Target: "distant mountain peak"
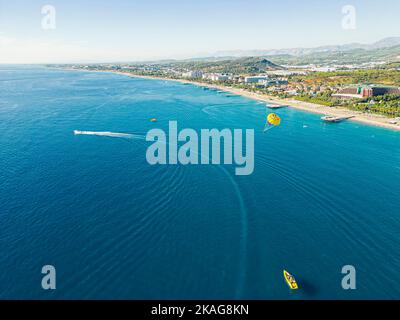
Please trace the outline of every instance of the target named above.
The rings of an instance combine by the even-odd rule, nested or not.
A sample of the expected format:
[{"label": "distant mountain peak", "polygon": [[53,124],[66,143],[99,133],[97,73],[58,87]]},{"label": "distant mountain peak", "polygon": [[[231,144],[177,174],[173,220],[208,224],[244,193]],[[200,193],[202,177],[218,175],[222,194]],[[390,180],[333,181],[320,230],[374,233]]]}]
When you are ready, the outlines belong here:
[{"label": "distant mountain peak", "polygon": [[260,50],[241,50],[223,51],[217,52],[212,56],[218,57],[225,56],[236,57],[263,56],[284,55],[288,55],[299,56],[306,55],[314,53],[331,52],[344,52],[353,50],[358,49],[367,50],[371,50],[395,47],[396,46],[400,45],[400,37],[393,36],[385,38],[371,44],[352,43],[341,45],[332,45],[322,46],[311,48],[296,48],[282,49]]}]

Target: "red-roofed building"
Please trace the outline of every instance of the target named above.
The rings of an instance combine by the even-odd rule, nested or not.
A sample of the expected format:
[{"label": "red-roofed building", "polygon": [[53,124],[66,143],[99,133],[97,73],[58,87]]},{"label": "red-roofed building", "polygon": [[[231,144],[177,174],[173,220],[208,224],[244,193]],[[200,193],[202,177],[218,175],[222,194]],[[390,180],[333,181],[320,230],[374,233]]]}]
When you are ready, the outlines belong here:
[{"label": "red-roofed building", "polygon": [[395,94],[400,95],[400,88],[392,87],[367,86],[359,86],[357,87],[351,87],[340,90],[337,94],[333,94],[332,96],[344,98],[362,98],[380,96],[387,94]]}]

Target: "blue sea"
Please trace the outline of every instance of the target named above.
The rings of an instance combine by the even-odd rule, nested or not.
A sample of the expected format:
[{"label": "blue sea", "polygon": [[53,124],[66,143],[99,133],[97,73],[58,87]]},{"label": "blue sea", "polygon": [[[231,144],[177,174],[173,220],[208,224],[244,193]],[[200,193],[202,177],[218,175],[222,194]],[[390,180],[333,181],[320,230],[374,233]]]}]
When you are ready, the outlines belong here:
[{"label": "blue sea", "polygon": [[[39,67],[2,65],[0,73],[0,299],[359,299],[400,299],[400,133],[349,121],[338,124],[324,124],[317,115],[288,108],[276,111],[283,121],[281,125],[263,134],[266,112],[266,104],[241,97],[168,81],[133,78],[114,74],[56,70]],[[149,143],[142,139],[128,139],[100,136],[74,135],[73,130],[104,131],[142,135],[154,128],[167,129],[170,120],[177,120],[179,129],[255,129],[255,166],[253,175],[236,177],[233,166],[167,165],[151,166],[145,160]],[[41,286],[43,265],[52,265],[56,268],[57,290],[44,291]],[[347,264],[356,268],[356,290],[343,290],[341,270]],[[291,293],[283,278],[282,269],[293,273],[301,289]],[[149,122],[150,118],[158,118],[158,123]]]}]

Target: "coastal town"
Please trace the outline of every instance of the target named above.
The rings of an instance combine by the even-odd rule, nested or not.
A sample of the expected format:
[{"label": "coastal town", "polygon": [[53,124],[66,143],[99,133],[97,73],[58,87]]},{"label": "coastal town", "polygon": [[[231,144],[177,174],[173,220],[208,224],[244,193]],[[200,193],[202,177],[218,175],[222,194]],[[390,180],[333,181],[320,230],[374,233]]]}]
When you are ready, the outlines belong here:
[{"label": "coastal town", "polygon": [[76,65],[62,66],[70,69],[91,71],[112,72],[133,76],[165,79],[198,84],[202,86],[213,86],[233,93],[275,102],[322,114],[351,118],[360,119],[364,122],[378,121],[380,125],[400,130],[400,64],[378,60],[349,64],[340,64],[332,63],[297,65],[277,64],[264,57],[246,57],[244,58],[208,59],[199,60],[138,63]]}]

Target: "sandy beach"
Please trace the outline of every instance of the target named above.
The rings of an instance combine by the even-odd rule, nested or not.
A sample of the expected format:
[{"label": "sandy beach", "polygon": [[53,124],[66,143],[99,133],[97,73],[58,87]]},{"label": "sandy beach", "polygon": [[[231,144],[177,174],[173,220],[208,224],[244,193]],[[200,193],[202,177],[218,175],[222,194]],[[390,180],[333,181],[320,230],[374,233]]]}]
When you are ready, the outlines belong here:
[{"label": "sandy beach", "polygon": [[174,79],[158,77],[135,75],[127,72],[111,71],[100,71],[103,72],[109,72],[132,77],[156,80],[172,81],[205,87],[212,88],[239,95],[252,99],[269,103],[282,105],[286,105],[290,107],[308,112],[324,115],[328,115],[340,117],[354,117],[346,121],[354,121],[370,125],[382,127],[400,132],[400,122],[396,124],[390,123],[391,119],[381,115],[364,113],[337,107],[331,107],[305,102],[289,99],[280,99],[272,96],[250,92],[243,89],[234,88],[221,85],[211,84],[182,79]]}]

